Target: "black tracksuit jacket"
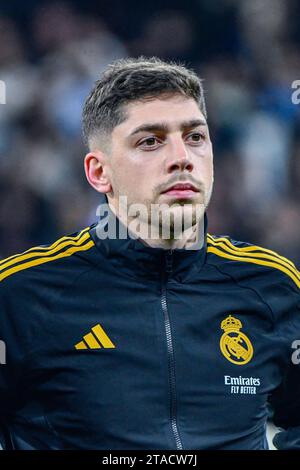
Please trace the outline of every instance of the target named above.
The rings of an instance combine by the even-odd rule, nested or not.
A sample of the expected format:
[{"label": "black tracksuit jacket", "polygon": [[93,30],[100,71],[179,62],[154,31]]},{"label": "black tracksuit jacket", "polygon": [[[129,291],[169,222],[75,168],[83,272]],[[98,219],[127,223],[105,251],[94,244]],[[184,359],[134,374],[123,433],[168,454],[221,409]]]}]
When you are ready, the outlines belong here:
[{"label": "black tracksuit jacket", "polygon": [[0,440],[5,449],[263,449],[268,447],[265,434],[268,412],[271,403],[275,423],[284,430],[275,437],[275,445],[283,449],[300,449],[300,340],[300,274],[292,262],[270,250],[223,236],[210,235],[207,231],[207,217],[205,213],[205,242],[200,250],[165,250],[146,246],[136,238],[98,239],[96,223],[77,233],[61,238],[51,245],[35,247],[0,261]]}]

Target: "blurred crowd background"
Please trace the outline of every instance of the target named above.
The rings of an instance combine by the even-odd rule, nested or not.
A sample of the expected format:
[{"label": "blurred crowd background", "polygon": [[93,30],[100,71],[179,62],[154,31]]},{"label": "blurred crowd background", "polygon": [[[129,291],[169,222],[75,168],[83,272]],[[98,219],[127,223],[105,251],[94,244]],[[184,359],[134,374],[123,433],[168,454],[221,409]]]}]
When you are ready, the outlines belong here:
[{"label": "blurred crowd background", "polygon": [[88,0],[50,2],[28,0],[24,2],[11,0],[0,5],[0,79],[6,83],[6,104],[0,104],[0,256],[4,257],[35,245],[51,242],[60,236],[72,233],[96,221],[96,210],[101,197],[86,183],[83,168],[84,147],[81,134],[81,111],[83,102],[94,82],[108,63],[120,57],[144,55],[155,55],[162,58],[178,60],[193,68],[204,80],[210,130],[214,145],[215,165],[215,188],[208,212],[210,233],[229,234],[234,238],[261,245],[280,252],[300,266],[300,105],[292,103],[292,82],[300,78],[300,2],[296,0],[179,0],[148,2],[129,0]]}]

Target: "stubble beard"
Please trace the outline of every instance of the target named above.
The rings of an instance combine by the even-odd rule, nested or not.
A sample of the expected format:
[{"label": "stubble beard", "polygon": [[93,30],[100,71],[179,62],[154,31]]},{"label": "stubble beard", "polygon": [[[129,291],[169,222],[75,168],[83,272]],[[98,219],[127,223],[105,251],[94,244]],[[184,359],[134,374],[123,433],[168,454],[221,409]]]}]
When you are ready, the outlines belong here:
[{"label": "stubble beard", "polygon": [[[143,202],[137,203],[125,193],[122,195],[126,197],[126,204],[120,204],[122,194],[118,194],[119,205],[118,216],[122,219],[125,214],[127,215],[127,222],[131,227],[135,227],[139,231],[143,228],[143,233],[147,233],[149,238],[169,240],[182,239],[185,234],[194,231],[196,234],[199,223],[203,218],[205,211],[210,200],[212,190],[207,194],[203,191],[196,202],[189,200],[172,201],[169,203],[159,203],[160,193],[152,198],[144,199]],[[131,211],[131,209],[140,205],[142,209],[140,212]]]}]

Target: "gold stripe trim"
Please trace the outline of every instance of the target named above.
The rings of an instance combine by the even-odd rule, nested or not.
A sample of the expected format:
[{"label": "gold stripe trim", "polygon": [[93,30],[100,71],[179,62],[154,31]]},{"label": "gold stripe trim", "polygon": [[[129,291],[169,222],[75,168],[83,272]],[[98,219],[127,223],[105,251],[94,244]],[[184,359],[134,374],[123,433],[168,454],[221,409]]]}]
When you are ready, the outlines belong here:
[{"label": "gold stripe trim", "polygon": [[59,244],[54,248],[46,252],[41,256],[41,252],[31,252],[29,253],[25,252],[25,254],[21,255],[14,259],[7,262],[0,267],[0,272],[4,270],[8,267],[17,263],[18,262],[36,257],[44,258],[47,254],[47,256],[55,253],[59,251],[63,248],[67,246],[78,246],[80,245],[88,239],[90,238],[90,234],[89,233],[85,233],[77,241],[72,240],[68,240]]},{"label": "gold stripe trim", "polygon": [[276,263],[281,264],[287,268],[289,270],[300,280],[300,274],[296,267],[286,262],[284,258],[282,257],[273,256],[263,252],[264,253],[250,253],[242,251],[237,250],[234,246],[235,245],[228,246],[225,244],[221,242],[217,243],[215,241],[209,240],[208,239],[208,243],[215,245],[213,246],[219,247],[230,253],[235,254],[239,254],[243,256],[244,257],[251,257],[259,259],[261,258],[264,259],[270,259],[271,261],[275,261]]},{"label": "gold stripe trim", "polygon": [[290,271],[283,266],[279,264],[270,262],[268,261],[259,260],[254,258],[245,258],[241,256],[240,257],[236,255],[232,255],[219,250],[216,248],[211,246],[207,248],[207,251],[215,254],[221,257],[233,260],[235,260],[252,263],[254,264],[272,267],[276,269],[280,270],[286,274],[294,281],[296,285],[300,288],[300,282],[298,278]]},{"label": "gold stripe trim", "polygon": [[86,245],[73,246],[69,248],[63,252],[51,257],[46,257],[46,256],[35,259],[26,263],[21,264],[11,268],[0,274],[0,281],[1,281],[12,274],[25,269],[42,264],[56,260],[61,258],[70,256],[74,253],[80,251],[85,251],[89,249],[94,246],[94,242],[92,240],[85,244]]},{"label": "gold stripe trim", "polygon": [[229,239],[228,239],[224,237],[218,237],[214,238],[211,234],[207,234],[209,244],[211,242],[219,243],[224,242],[230,247],[240,252],[250,252],[259,250],[259,251],[270,254],[288,263],[292,268],[297,269],[294,263],[290,260],[280,255],[274,251],[270,250],[266,248],[254,245],[243,247],[238,247],[232,244]]},{"label": "gold stripe trim", "polygon": [[43,254],[44,250],[46,252],[54,248],[63,241],[66,240],[75,241],[79,239],[82,235],[90,229],[90,227],[86,227],[86,228],[79,232],[79,234],[73,237],[69,236],[64,236],[57,240],[52,244],[51,245],[46,247],[40,246],[36,246],[29,249],[21,253],[16,254],[6,258],[0,261],[0,270],[2,265],[11,259],[15,259],[27,253],[36,252],[38,251],[36,250],[41,250],[41,254]]}]

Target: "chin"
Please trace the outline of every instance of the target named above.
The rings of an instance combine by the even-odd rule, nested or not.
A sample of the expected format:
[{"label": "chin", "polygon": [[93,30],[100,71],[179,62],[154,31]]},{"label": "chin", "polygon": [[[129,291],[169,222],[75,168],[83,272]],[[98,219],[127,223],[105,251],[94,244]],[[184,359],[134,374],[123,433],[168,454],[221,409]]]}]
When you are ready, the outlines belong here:
[{"label": "chin", "polygon": [[188,204],[175,204],[171,205],[166,209],[162,212],[160,220],[160,225],[166,229],[170,228],[170,232],[174,234],[176,233],[180,235],[183,231],[187,230],[196,225],[199,220],[203,217],[205,210],[204,204],[193,204],[189,202]]}]

